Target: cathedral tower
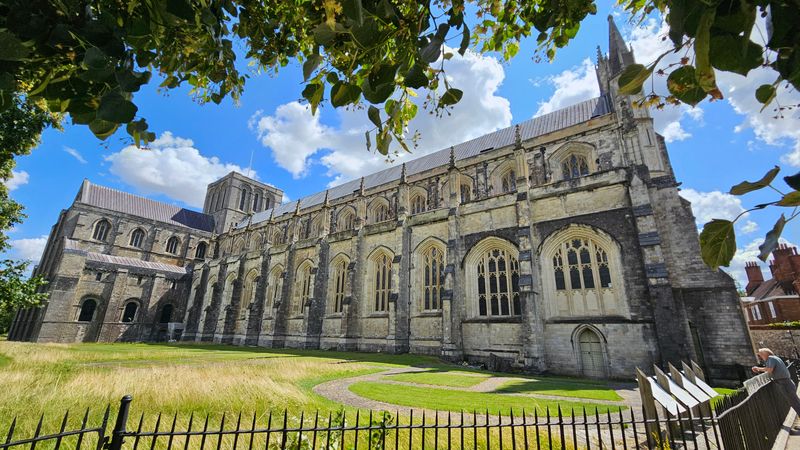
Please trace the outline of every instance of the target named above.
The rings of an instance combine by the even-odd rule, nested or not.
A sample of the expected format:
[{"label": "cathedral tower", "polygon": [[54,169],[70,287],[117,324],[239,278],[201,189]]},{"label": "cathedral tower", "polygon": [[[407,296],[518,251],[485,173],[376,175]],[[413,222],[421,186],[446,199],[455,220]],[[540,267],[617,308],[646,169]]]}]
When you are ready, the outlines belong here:
[{"label": "cathedral tower", "polygon": [[281,204],[283,196],[283,191],[277,188],[255,180],[236,172],[231,173],[208,185],[203,212],[213,216],[215,220],[215,233],[219,234],[229,230],[231,226],[236,224],[252,214],[267,210]]}]

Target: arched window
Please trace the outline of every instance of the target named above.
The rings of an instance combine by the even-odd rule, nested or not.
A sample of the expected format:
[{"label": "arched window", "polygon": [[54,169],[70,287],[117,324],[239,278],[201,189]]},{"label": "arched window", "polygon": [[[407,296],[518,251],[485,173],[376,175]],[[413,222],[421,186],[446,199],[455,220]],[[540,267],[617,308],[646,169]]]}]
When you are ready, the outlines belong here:
[{"label": "arched window", "polygon": [[131,233],[129,245],[140,249],[144,241],[145,235],[144,231],[138,228]]},{"label": "arched window", "polygon": [[310,261],[306,260],[297,269],[296,274],[294,296],[291,309],[291,315],[296,316],[303,314],[305,304],[310,300],[312,291],[312,275],[311,273],[312,265]]},{"label": "arched window", "polygon": [[521,314],[519,282],[519,272],[518,251],[513,245],[501,239],[492,237],[483,240],[470,251],[465,266],[467,278],[468,293],[471,300],[474,315],[487,317],[494,316],[515,316]]},{"label": "arched window", "polygon": [[179,242],[178,238],[173,236],[168,239],[166,246],[166,252],[172,254],[176,254],[178,251]]},{"label": "arched window", "polygon": [[340,212],[338,217],[336,231],[344,231],[353,229],[355,226],[355,215],[351,208],[346,208]]},{"label": "arched window", "polygon": [[514,169],[509,169],[502,174],[500,180],[500,184],[501,192],[504,193],[512,192],[516,191],[516,175]]},{"label": "arched window", "polygon": [[390,209],[387,201],[383,200],[375,200],[369,210],[368,219],[370,223],[377,223],[389,220],[391,218]]},{"label": "arched window", "polygon": [[278,265],[271,270],[268,279],[268,286],[265,309],[268,311],[277,304],[280,299],[283,281],[283,266]]},{"label": "arched window", "polygon": [[578,178],[589,174],[590,170],[585,156],[573,153],[567,156],[561,163],[563,179],[565,180]]},{"label": "arched window", "polygon": [[168,323],[172,321],[173,305],[168,303],[163,306],[159,318],[159,323],[163,324]]},{"label": "arched window", "polygon": [[331,301],[328,309],[330,313],[337,314],[343,312],[343,302],[345,295],[345,291],[347,279],[347,270],[348,262],[346,258],[341,257],[334,260],[332,267],[333,268],[331,282],[330,291],[332,295]]},{"label": "arched window", "polygon": [[411,214],[416,214],[427,211],[427,196],[421,193],[415,193],[411,198],[410,204]]},{"label": "arched window", "polygon": [[471,201],[472,195],[472,188],[471,184],[467,181],[463,181],[460,185],[460,195],[461,203],[466,203]]},{"label": "arched window", "polygon": [[393,257],[389,252],[382,250],[376,250],[370,258],[370,268],[367,281],[369,294],[367,298],[372,300],[371,304],[373,312],[383,312],[388,311],[388,302],[391,291],[392,263]]},{"label": "arched window", "polygon": [[431,244],[423,248],[420,256],[421,268],[422,273],[421,280],[421,302],[420,306],[423,311],[433,311],[441,309],[441,300],[444,289],[444,267],[445,267],[443,246],[435,244]]},{"label": "arched window", "polygon": [[246,310],[253,304],[255,303],[257,286],[260,278],[256,269],[249,272],[245,278],[245,288],[239,304],[239,318],[244,320]]},{"label": "arched window", "polygon": [[207,244],[204,242],[200,242],[196,248],[195,257],[197,259],[204,259],[207,249]]},{"label": "arched window", "polygon": [[222,203],[223,203],[226,192],[226,188],[227,187],[223,186],[218,190],[217,195],[216,204],[214,209],[218,211],[221,207]]},{"label": "arched window", "polygon": [[264,198],[264,210],[266,210],[270,209],[271,205],[271,198],[265,195]]},{"label": "arched window", "polygon": [[281,228],[277,228],[272,232],[271,239],[271,243],[275,245],[282,244],[284,243],[284,230],[280,229]]},{"label": "arched window", "polygon": [[79,322],[92,322],[97,306],[97,301],[91,298],[83,301],[79,312],[78,319]]},{"label": "arched window", "polygon": [[237,209],[244,211],[247,205],[247,192],[245,189],[241,189],[240,191],[239,208]]},{"label": "arched window", "polygon": [[553,268],[556,290],[563,290],[567,289],[576,290],[602,288],[611,288],[612,281],[607,252],[593,240],[586,238],[575,238],[562,243],[553,256]]},{"label": "arched window", "polygon": [[138,303],[135,301],[128,301],[125,305],[122,313],[121,322],[125,323],[129,323],[134,322],[138,308]]},{"label": "arched window", "polygon": [[580,225],[573,225],[549,238],[544,242],[541,252],[542,281],[548,316],[620,314],[625,314],[620,301],[624,294],[621,280],[619,247],[610,237],[589,227]]},{"label": "arched window", "polygon": [[111,229],[111,225],[108,220],[102,219],[96,223],[94,228],[93,235],[93,239],[100,241],[106,241],[106,240]]},{"label": "arched window", "polygon": [[254,195],[253,206],[253,210],[254,212],[258,212],[259,211],[260,201],[260,197],[259,193],[255,193]]},{"label": "arched window", "polygon": [[244,251],[245,243],[244,238],[240,237],[234,241],[231,252],[234,255],[239,255]]}]

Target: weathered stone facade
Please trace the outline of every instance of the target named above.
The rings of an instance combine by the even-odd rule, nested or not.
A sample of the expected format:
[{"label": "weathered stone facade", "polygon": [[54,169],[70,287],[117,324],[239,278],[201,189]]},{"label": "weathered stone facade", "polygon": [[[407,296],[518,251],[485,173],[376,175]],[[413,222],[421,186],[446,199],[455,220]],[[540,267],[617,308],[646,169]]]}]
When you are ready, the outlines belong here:
[{"label": "weathered stone facade", "polygon": [[513,367],[571,375],[629,378],[636,367],[691,358],[703,364],[712,379],[738,379],[739,365],[751,363],[752,347],[732,278],[703,266],[691,206],[680,197],[663,138],[656,134],[647,111],[632,107],[637,97],[617,95],[616,77],[634,59],[611,22],[609,56],[600,56],[597,68],[602,97],[590,100],[296,201],[247,215],[213,239],[214,256],[193,263],[186,300],[183,339],[259,346],[419,353],[483,363],[500,369]]}]

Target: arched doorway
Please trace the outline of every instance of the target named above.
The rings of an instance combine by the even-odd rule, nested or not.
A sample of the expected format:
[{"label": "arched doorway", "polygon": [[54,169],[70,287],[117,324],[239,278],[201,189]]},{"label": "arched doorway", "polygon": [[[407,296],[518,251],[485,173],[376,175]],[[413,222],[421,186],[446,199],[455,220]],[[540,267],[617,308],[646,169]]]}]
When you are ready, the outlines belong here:
[{"label": "arched doorway", "polygon": [[605,359],[601,337],[591,329],[587,328],[582,331],[579,336],[579,344],[582,372],[583,376],[594,378],[606,378],[606,368]]}]

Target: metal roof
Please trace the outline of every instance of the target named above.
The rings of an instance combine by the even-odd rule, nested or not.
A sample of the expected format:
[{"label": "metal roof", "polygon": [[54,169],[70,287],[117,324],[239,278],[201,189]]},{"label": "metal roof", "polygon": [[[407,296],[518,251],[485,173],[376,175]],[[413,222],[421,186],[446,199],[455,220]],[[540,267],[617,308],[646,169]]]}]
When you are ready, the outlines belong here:
[{"label": "metal roof", "polygon": [[[592,119],[612,112],[612,107],[607,96],[600,96],[547,114],[530,119],[519,124],[521,139],[524,141],[588,121]],[[456,161],[464,160],[478,155],[486,150],[499,149],[514,144],[515,136],[515,126],[511,126],[453,146]],[[325,190],[294,201],[280,205],[275,208],[255,213],[250,220],[244,220],[238,224],[236,228],[243,228],[249,223],[256,224],[269,219],[271,215],[278,216],[295,211],[299,202],[300,209],[312,207],[323,203],[325,198]],[[406,162],[406,175],[410,176],[449,164],[450,149],[447,148],[410,161]],[[398,180],[402,169],[399,164],[381,171],[364,176],[364,188],[369,189]],[[332,200],[344,197],[360,189],[361,179],[356,179],[328,189],[328,199]]]},{"label": "metal roof", "polygon": [[212,233],[214,227],[214,220],[212,216],[184,208],[152,200],[107,187],[94,184],[85,179],[75,201],[85,204],[109,210],[128,214],[173,225],[191,228]]}]

